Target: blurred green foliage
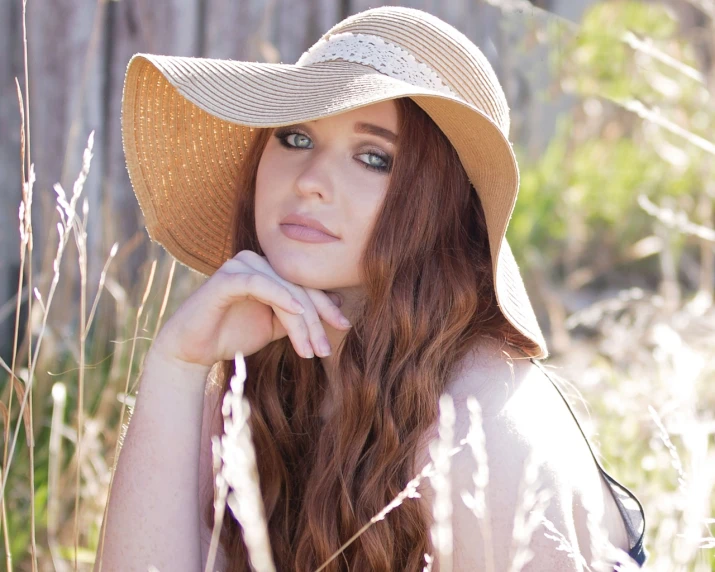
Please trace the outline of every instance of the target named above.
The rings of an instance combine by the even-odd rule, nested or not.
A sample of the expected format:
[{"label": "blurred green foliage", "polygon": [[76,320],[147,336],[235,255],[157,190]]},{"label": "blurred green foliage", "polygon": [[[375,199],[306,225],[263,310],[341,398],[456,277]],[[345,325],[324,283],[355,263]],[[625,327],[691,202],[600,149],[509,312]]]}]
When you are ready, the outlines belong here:
[{"label": "blurred green foliage", "polygon": [[[579,97],[575,106],[560,118],[557,128],[542,156],[532,160],[521,147],[516,147],[522,173],[520,195],[507,234],[516,254],[527,270],[535,264],[550,266],[546,272],[559,274],[569,255],[572,265],[589,265],[595,253],[615,261],[629,260],[631,245],[653,233],[654,219],[640,208],[636,198],[642,193],[657,203],[665,202],[691,214],[697,222],[697,197],[705,190],[704,178],[712,177],[713,156],[678,134],[642,119],[625,107],[628,102],[639,102],[696,136],[707,137],[715,126],[715,115],[706,87],[681,70],[694,70],[696,63],[691,39],[681,34],[674,13],[663,5],[616,1],[594,4],[577,28],[556,20],[540,29],[550,50],[550,62],[556,90]],[[638,46],[652,46],[667,58],[650,56],[624,40],[635,36]],[[657,282],[658,264],[654,259],[646,267]]]}]

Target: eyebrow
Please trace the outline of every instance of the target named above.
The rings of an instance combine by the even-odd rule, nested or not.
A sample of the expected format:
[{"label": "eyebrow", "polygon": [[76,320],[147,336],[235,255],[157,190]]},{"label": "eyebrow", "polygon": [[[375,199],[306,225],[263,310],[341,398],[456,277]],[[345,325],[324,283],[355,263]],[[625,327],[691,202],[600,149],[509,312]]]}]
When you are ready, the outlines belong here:
[{"label": "eyebrow", "polygon": [[[373,124],[362,122],[357,122],[354,126],[355,133],[365,133],[380,137],[391,143],[395,143],[397,139],[397,135],[388,129]],[[307,122],[310,123],[315,123],[317,120]]]},{"label": "eyebrow", "polygon": [[372,124],[359,122],[354,125],[356,133],[366,133],[380,137],[392,143],[394,143],[397,139],[397,135],[388,129]]}]

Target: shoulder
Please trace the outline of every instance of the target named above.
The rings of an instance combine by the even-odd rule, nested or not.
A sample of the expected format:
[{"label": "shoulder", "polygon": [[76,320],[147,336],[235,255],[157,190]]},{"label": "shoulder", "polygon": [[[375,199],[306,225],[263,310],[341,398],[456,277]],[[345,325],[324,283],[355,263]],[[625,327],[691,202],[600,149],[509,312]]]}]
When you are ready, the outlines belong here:
[{"label": "shoulder", "polygon": [[[476,399],[482,411],[483,450],[486,454],[488,483],[484,495],[485,516],[479,519],[464,501],[464,494],[475,495],[475,473],[485,474],[467,445],[452,457],[450,471],[454,548],[453,569],[486,569],[491,559],[495,570],[509,570],[511,560],[531,552],[533,559],[522,570],[551,570],[555,572],[581,570],[580,564],[558,547],[562,540],[579,550],[577,528],[572,509],[576,492],[573,487],[577,477],[569,471],[564,449],[559,453],[559,439],[565,425],[557,418],[553,427],[545,428],[559,411],[546,379],[538,367],[516,350],[489,342],[468,357],[445,390],[453,399],[455,409],[454,446],[466,438],[470,429],[469,400]],[[429,460],[428,442],[437,436],[436,426],[428,431],[415,459],[418,472]],[[425,480],[419,489],[430,508],[434,497],[430,482]],[[563,538],[556,541],[548,526],[553,526]],[[549,522],[544,526],[541,516]]]}]

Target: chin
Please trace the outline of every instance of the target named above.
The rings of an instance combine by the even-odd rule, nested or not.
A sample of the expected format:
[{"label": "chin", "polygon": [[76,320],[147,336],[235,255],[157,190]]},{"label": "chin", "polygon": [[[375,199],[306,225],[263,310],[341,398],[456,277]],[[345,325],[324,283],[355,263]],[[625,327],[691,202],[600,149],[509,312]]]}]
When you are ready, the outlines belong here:
[{"label": "chin", "polygon": [[336,287],[336,280],[335,269],[330,266],[328,257],[321,253],[312,254],[307,252],[303,255],[292,250],[285,249],[280,251],[264,251],[269,262],[278,275],[288,281],[301,286],[316,289],[325,290]]}]

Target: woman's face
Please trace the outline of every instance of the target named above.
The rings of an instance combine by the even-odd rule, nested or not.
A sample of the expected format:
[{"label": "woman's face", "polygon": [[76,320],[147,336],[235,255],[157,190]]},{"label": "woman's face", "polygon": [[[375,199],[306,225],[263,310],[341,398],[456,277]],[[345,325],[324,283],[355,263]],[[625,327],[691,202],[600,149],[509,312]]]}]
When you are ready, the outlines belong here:
[{"label": "woman's face", "polygon": [[[255,218],[258,240],[271,266],[285,279],[301,286],[334,291],[360,289],[358,263],[387,189],[390,169],[394,158],[398,122],[397,105],[391,100],[307,123],[275,128],[262,155],[257,172],[255,203]],[[317,240],[306,235],[305,227],[281,223],[290,214],[297,214],[317,220],[335,237],[317,234]]]}]

